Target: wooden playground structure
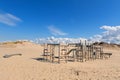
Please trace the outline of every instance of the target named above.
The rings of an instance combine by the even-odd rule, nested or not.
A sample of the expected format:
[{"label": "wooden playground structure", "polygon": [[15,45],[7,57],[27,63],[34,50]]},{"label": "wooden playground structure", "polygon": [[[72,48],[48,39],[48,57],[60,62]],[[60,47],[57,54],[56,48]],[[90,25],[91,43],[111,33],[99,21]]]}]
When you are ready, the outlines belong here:
[{"label": "wooden playground structure", "polygon": [[109,55],[109,57],[113,54],[111,53],[103,53],[103,47],[101,46],[95,45],[92,43],[90,43],[86,41],[83,43],[80,41],[80,43],[76,43],[62,44],[44,44],[43,56],[42,54],[44,61],[55,63],[53,62],[61,63],[63,61],[67,62],[65,63],[70,62],[78,61],[76,62],[82,62],[90,60],[102,59]]}]

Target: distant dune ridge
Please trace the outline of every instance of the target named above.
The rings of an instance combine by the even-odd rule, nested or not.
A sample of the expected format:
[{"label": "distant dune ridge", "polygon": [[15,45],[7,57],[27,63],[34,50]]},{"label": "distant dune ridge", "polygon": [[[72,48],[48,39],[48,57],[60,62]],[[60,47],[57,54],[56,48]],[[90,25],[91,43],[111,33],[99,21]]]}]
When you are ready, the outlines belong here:
[{"label": "distant dune ridge", "polygon": [[[120,80],[120,52],[120,45],[118,44],[110,44],[103,42],[97,42],[93,44],[96,45],[100,45],[104,47],[104,51],[113,53],[113,54],[110,59],[104,60],[99,60],[84,62],[85,63],[77,62],[70,62],[66,64],[65,63],[57,64],[53,64],[36,60],[36,58],[40,58],[42,56],[40,56],[43,52],[43,46],[39,44],[36,44],[32,42],[26,41],[17,41],[13,42],[8,42],[0,43],[0,80]],[[18,53],[22,54],[22,56],[13,56],[8,58],[4,58],[2,57],[6,54],[8,55],[15,54]]]},{"label": "distant dune ridge", "polygon": [[[16,47],[23,46],[32,46],[30,47],[38,45],[40,46],[39,42],[38,44],[30,41],[12,41],[14,42],[10,41],[12,42],[6,42],[0,43],[0,46],[12,47],[12,46]],[[101,42],[93,42],[94,45],[99,45],[105,48],[117,48],[115,49],[120,48],[120,44],[111,43]],[[77,41],[77,43],[78,43],[78,42]],[[53,42],[53,44],[54,44],[54,43]]]}]

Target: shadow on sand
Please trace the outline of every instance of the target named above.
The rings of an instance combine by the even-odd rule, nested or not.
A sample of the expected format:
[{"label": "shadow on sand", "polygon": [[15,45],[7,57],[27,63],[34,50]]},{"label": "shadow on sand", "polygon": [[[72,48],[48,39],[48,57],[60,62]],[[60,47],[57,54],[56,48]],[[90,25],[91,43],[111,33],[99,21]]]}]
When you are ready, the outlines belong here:
[{"label": "shadow on sand", "polygon": [[34,60],[42,62],[47,62],[52,63],[50,60],[42,58],[31,58]]},{"label": "shadow on sand", "polygon": [[[42,62],[51,63],[60,63],[57,61],[51,61],[48,59],[37,57],[39,58],[31,58],[31,59]],[[76,62],[73,60],[66,60],[68,61],[66,61],[64,60],[60,62],[66,62],[64,63],[69,62]]]}]

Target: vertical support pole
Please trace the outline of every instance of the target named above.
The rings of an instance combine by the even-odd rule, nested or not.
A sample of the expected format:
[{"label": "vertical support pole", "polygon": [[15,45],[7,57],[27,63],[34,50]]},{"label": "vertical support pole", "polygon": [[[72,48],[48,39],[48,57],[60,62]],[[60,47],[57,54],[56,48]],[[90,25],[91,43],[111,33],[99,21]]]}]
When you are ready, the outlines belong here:
[{"label": "vertical support pole", "polygon": [[84,51],[83,48],[83,43],[82,46],[82,63],[84,58],[83,51]]},{"label": "vertical support pole", "polygon": [[53,47],[51,43],[50,46],[50,51],[51,49],[50,56],[50,62],[52,62],[52,55],[53,51],[52,47]]},{"label": "vertical support pole", "polygon": [[100,59],[103,59],[103,47],[101,47]]},{"label": "vertical support pole", "polygon": [[69,58],[67,54],[69,50],[70,46],[69,48],[69,43],[68,43],[66,48],[66,52],[65,55],[66,59],[65,60],[67,64],[68,57]]},{"label": "vertical support pole", "polygon": [[99,59],[101,59],[101,45],[100,48]]},{"label": "vertical support pole", "polygon": [[73,52],[73,59],[75,62],[75,49]]},{"label": "vertical support pole", "polygon": [[89,42],[88,44],[88,61],[89,59],[90,54],[89,50],[90,46],[89,48]]},{"label": "vertical support pole", "polygon": [[[46,61],[48,60],[48,57],[47,57],[48,56],[48,53],[47,53],[47,55],[45,55],[46,56]],[[47,46],[47,50],[48,50],[48,44],[45,45]],[[48,51],[47,51],[48,52]]]},{"label": "vertical support pole", "polygon": [[45,59],[45,43],[42,45],[44,45],[43,50],[43,59]]},{"label": "vertical support pole", "polygon": [[52,64],[54,61],[55,49],[56,45],[54,44],[51,46],[53,47],[52,50]]},{"label": "vertical support pole", "polygon": [[91,52],[92,46],[90,42],[90,44],[90,60],[91,58]]},{"label": "vertical support pole", "polygon": [[91,54],[91,58],[93,61],[93,49],[94,51],[93,46],[93,42],[92,44]]},{"label": "vertical support pole", "polygon": [[86,41],[85,39],[84,51],[85,57],[85,61],[87,57],[86,46]]},{"label": "vertical support pole", "polygon": [[49,52],[50,52],[49,57],[50,57],[49,60],[51,63],[51,55],[52,51],[51,48],[51,44],[48,44]]},{"label": "vertical support pole", "polygon": [[59,54],[61,53],[60,50],[61,52],[60,45],[59,43],[59,47],[58,58],[58,63],[60,63],[60,59],[61,55]]}]

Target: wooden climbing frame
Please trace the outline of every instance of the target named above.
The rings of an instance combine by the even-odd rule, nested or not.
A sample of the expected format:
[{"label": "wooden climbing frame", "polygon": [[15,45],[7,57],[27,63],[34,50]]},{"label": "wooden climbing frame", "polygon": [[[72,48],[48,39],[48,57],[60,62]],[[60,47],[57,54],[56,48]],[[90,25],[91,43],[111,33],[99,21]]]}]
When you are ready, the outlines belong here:
[{"label": "wooden climbing frame", "polygon": [[46,44],[44,45],[43,56],[44,60],[51,62],[55,63],[53,62],[55,62],[59,63],[63,61],[67,62],[70,61],[75,62],[73,61],[82,62],[91,60],[102,59],[103,59],[103,54],[104,56],[103,51],[103,47],[101,46],[95,45],[92,43],[90,43],[86,41],[84,42],[80,41],[80,43],[75,43],[63,44],[65,45],[61,44]]}]

